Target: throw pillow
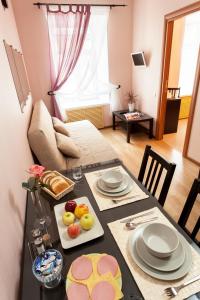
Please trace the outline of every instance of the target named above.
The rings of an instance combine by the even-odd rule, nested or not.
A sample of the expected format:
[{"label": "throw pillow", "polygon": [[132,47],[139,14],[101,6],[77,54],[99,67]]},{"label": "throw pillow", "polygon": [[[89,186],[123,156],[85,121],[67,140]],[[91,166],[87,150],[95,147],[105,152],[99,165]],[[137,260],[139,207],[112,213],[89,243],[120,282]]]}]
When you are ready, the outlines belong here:
[{"label": "throw pillow", "polygon": [[56,132],[66,135],[66,136],[70,136],[70,135],[65,125],[62,121],[55,117],[52,117],[53,126]]},{"label": "throw pillow", "polygon": [[57,146],[60,151],[67,156],[75,158],[80,158],[80,150],[71,138],[57,132],[56,133]]}]

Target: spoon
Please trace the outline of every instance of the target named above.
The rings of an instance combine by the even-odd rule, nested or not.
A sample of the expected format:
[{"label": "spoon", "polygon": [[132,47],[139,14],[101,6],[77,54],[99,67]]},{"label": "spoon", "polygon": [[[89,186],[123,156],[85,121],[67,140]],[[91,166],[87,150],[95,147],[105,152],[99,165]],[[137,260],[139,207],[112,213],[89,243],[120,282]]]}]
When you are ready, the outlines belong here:
[{"label": "spoon", "polygon": [[153,218],[143,221],[139,222],[135,223],[137,222],[127,222],[125,225],[125,227],[129,230],[135,229],[136,227],[142,224],[144,224],[148,222],[150,222],[157,219],[159,217],[153,217]]}]

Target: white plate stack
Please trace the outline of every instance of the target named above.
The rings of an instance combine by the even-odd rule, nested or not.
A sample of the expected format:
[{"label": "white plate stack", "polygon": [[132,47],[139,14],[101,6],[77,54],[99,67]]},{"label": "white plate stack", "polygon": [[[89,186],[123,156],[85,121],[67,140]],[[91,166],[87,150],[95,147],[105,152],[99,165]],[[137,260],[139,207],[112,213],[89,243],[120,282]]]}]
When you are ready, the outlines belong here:
[{"label": "white plate stack", "polygon": [[98,192],[109,197],[117,197],[122,196],[127,194],[131,191],[132,187],[132,183],[129,176],[126,174],[124,174],[117,170],[110,170],[106,172],[103,175],[97,179],[96,184],[96,188]]},{"label": "white plate stack", "polygon": [[146,273],[155,278],[168,281],[171,280],[176,280],[183,277],[188,273],[192,266],[192,255],[190,247],[186,240],[177,232],[176,232],[170,227],[164,224],[160,223],[153,223],[147,224],[137,227],[131,234],[129,239],[129,243],[128,247],[131,257],[140,268]]}]

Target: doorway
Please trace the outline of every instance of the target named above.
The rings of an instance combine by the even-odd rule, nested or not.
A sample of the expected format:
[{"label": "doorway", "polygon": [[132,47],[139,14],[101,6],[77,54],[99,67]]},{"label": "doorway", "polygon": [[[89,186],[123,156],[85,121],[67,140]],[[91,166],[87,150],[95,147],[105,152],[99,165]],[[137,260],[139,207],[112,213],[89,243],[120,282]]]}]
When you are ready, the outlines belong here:
[{"label": "doorway", "polygon": [[[183,35],[186,27],[185,21],[191,22],[191,16],[200,13],[200,1],[197,3],[170,14],[165,17],[165,30],[166,28],[165,37],[165,44],[163,56],[163,73],[161,87],[161,94],[156,132],[156,138],[161,139],[164,137],[165,142],[177,146],[178,151],[183,152],[183,156],[187,156],[187,150],[192,122],[192,116],[194,112],[199,76],[200,61],[196,59],[195,66],[196,71],[196,76],[193,76],[192,85],[194,85],[193,94],[191,91],[192,89],[187,80],[187,72],[184,76],[185,69],[185,61],[187,63],[187,55],[181,55],[184,39]],[[180,100],[177,100],[178,96],[176,93],[169,94],[168,88],[179,88],[180,83],[182,87],[182,92],[180,88]],[[170,118],[168,124],[174,128],[166,128],[165,116]],[[175,36],[177,34],[177,30],[180,38],[179,45]],[[177,123],[172,125],[172,115],[173,117],[173,123],[177,117]],[[176,132],[176,125],[178,129],[177,133],[170,133],[169,135],[170,130]],[[179,109],[180,111],[180,116],[181,120],[179,122]],[[196,57],[198,55],[199,48],[197,49]],[[169,108],[173,110],[169,114]],[[191,107],[189,114],[189,103]],[[187,54],[187,49],[183,52]],[[176,57],[177,53],[181,54]],[[192,79],[192,75],[188,77]],[[180,108],[176,108],[178,104]],[[190,86],[189,91],[188,90],[188,86]],[[172,52],[176,51],[176,53]]]},{"label": "doorway", "polygon": [[174,21],[173,30],[169,72],[168,83],[167,103],[166,104],[165,122],[163,140],[172,147],[180,152],[183,152],[185,138],[188,121],[194,82],[198,56],[200,40],[199,36],[200,28],[200,11],[198,11],[183,17],[181,17]]}]

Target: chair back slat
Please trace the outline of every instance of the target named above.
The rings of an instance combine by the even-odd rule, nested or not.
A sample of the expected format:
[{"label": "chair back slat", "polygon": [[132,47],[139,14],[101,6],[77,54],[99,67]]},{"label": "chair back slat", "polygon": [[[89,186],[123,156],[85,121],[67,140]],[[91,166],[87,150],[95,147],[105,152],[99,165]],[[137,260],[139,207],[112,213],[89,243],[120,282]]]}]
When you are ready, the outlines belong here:
[{"label": "chair back slat", "polygon": [[156,175],[159,164],[159,162],[157,161],[154,167],[153,173],[152,174],[151,179],[148,189],[152,194],[152,187],[155,180]]},{"label": "chair back slat", "polygon": [[145,182],[144,186],[145,185],[146,188],[148,185],[149,179],[151,178],[151,174],[155,160],[155,159],[152,158],[151,162],[147,175]]},{"label": "chair back slat", "polygon": [[[193,240],[197,238],[196,237],[200,229],[200,217],[199,217],[195,226],[194,225],[194,229],[192,231],[191,236]],[[198,243],[199,245],[199,242]]]},{"label": "chair back slat", "polygon": [[[147,145],[144,154],[139,173],[138,179],[148,190],[154,197],[156,193],[157,192],[161,177],[162,173],[165,168],[166,172],[166,173],[162,188],[160,194],[158,198],[159,203],[163,206],[169,189],[176,165],[171,163],[170,163],[157,153],[151,149],[151,146]],[[151,162],[149,168],[147,168],[148,164],[148,162],[151,158]],[[157,172],[158,170],[159,165],[161,166],[159,172]],[[145,173],[147,174],[146,179],[145,177]]]},{"label": "chair back slat", "polygon": [[169,163],[167,171],[165,178],[165,180],[160,193],[159,200],[158,200],[161,205],[164,206],[165,201],[170,187],[173,176],[175,171],[176,165],[173,163]]},{"label": "chair back slat", "polygon": [[152,194],[154,197],[157,190],[160,179],[164,168],[162,167],[164,166],[160,165],[160,169],[158,174],[156,180]]},{"label": "chair back slat", "polygon": [[197,243],[198,246],[200,246],[200,241],[197,240],[197,235],[200,229],[200,212],[199,210],[199,215],[196,223],[191,233],[186,227],[186,224],[190,216],[192,210],[197,199],[198,194],[200,194],[200,178],[196,178],[193,183],[189,193],[182,211],[178,221],[178,223],[193,240],[193,241]]}]

